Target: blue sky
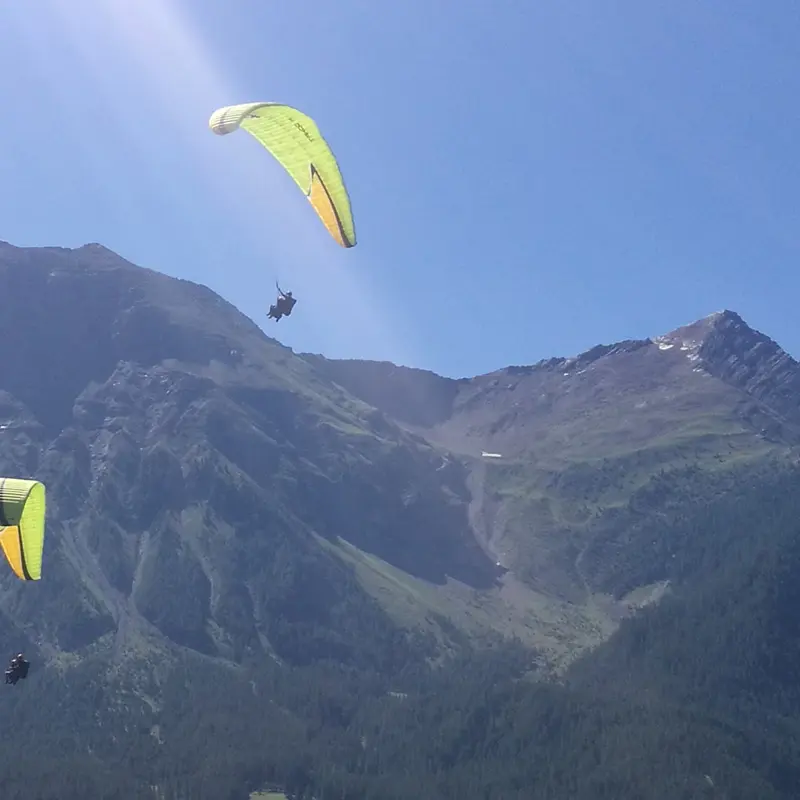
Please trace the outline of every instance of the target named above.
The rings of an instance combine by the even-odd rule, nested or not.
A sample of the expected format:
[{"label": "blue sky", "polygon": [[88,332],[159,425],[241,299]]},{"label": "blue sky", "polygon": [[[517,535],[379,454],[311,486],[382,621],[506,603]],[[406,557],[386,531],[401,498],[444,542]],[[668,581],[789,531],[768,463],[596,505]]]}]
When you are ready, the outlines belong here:
[{"label": "blue sky", "polygon": [[[0,56],[4,112],[0,135],[0,237],[15,244],[76,246],[97,240],[136,263],[207,284],[296,351],[393,360],[457,377],[580,351],[600,342],[656,335],[722,308],[733,309],[799,356],[798,291],[800,287],[800,3],[786,1],[692,0],[530,2],[526,0],[337,0],[27,0],[0,4]],[[359,244],[347,252],[334,244],[289,176],[245,133],[216,138],[207,128],[208,116],[220,105],[268,99],[293,104],[314,117],[338,156],[352,198]],[[301,299],[292,318],[277,326],[264,319],[277,277]]]}]

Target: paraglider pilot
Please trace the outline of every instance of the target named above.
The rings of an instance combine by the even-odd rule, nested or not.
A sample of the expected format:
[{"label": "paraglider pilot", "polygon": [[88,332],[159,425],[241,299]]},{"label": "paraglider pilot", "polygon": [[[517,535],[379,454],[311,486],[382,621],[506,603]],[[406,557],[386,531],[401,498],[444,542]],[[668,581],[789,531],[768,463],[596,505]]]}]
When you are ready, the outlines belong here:
[{"label": "paraglider pilot", "polygon": [[283,293],[276,281],[276,285],[279,295],[275,304],[271,305],[268,314],[268,318],[274,318],[277,323],[283,316],[287,316],[291,315],[292,310],[297,301],[292,295],[291,291]]},{"label": "paraglider pilot", "polygon": [[23,653],[17,653],[11,660],[5,672],[5,680],[6,684],[15,684],[20,679],[26,679],[29,668],[29,662],[24,657]]}]

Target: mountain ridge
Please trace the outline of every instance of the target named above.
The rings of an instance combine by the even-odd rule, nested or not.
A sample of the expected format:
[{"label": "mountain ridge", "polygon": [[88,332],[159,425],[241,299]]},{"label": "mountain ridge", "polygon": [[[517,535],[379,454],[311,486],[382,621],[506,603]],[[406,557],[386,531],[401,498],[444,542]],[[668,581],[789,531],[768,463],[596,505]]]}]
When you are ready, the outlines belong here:
[{"label": "mountain ridge", "polygon": [[[584,369],[602,358],[653,346],[665,351],[677,345],[690,361],[698,361],[697,367],[750,393],[763,393],[776,372],[790,384],[790,393],[800,388],[800,364],[768,336],[750,327],[737,312],[723,309],[662,334],[641,339],[626,339],[608,344],[596,345],[576,355],[547,357],[529,365],[508,365],[469,377],[453,378],[441,376],[427,369],[398,365],[391,362],[356,359],[329,359],[319,354],[303,352],[297,355],[324,369],[328,364],[329,374],[335,376],[358,397],[376,399],[375,387],[367,384],[359,371],[374,370],[382,380],[391,382],[394,377],[411,376],[425,381],[429,390],[424,396],[429,400],[432,390],[440,392],[449,399],[454,398],[460,388],[473,381],[504,376],[520,376],[563,368],[572,372]],[[392,382],[392,388],[385,393],[389,396],[372,404],[380,408],[393,398],[392,411],[400,418],[409,412],[398,409],[398,387]],[[447,402],[441,402],[432,414],[430,425],[445,421],[443,410],[449,408]],[[797,402],[776,403],[778,413],[788,410],[794,415],[797,411]]]},{"label": "mountain ridge", "polygon": [[[448,495],[464,506],[442,529],[453,530],[446,569],[423,554],[425,535],[412,547],[414,526],[387,536],[353,530],[348,518],[361,489],[349,489],[351,468],[292,467],[281,484],[294,521],[325,537],[333,536],[379,558],[378,563],[340,546],[333,553],[354,568],[372,596],[404,620],[443,614],[471,629],[475,618],[459,584],[487,591],[499,579],[497,595],[480,600],[488,615],[481,625],[491,631],[496,613],[511,615],[510,631],[549,647],[525,620],[531,605],[582,629],[584,612],[594,619],[597,609],[583,610],[581,598],[593,594],[578,563],[593,536],[591,518],[571,511],[577,486],[596,481],[594,459],[614,457],[621,466],[649,451],[648,475],[695,457],[698,446],[712,460],[724,448],[761,455],[765,431],[781,446],[794,436],[794,422],[774,410],[788,408],[770,395],[769,369],[778,367],[789,385],[797,363],[732,312],[722,311],[658,337],[599,345],[573,357],[545,359],[531,366],[509,366],[472,378],[452,379],[386,362],[332,361],[315,355],[295,355],[207,288],[136,267],[98,244],[74,249],[0,249],[0,262],[23,255],[27,269],[0,272],[0,288],[32,301],[54,303],[56,324],[73,331],[72,358],[87,342],[104,352],[86,351],[78,363],[95,365],[95,375],[71,374],[70,393],[87,384],[73,402],[59,391],[32,381],[23,367],[11,372],[27,384],[20,392],[11,380],[10,394],[25,402],[30,391],[38,397],[33,416],[48,429],[70,415],[86,431],[106,429],[105,458],[135,464],[128,480],[141,480],[154,469],[175,498],[187,498],[187,457],[222,459],[211,475],[240,474],[252,507],[269,497],[256,487],[300,445],[314,448],[355,435],[352,464],[375,464],[357,450],[373,441],[379,454],[391,440],[421,449],[436,487],[449,480]],[[88,454],[79,468],[73,430],[54,439],[55,452],[72,449],[66,466],[52,482],[54,512],[86,503],[88,488],[107,480],[93,477]],[[188,413],[207,428],[208,441],[184,452],[174,446],[136,453],[148,429],[170,438]],[[69,301],[69,281],[83,276],[104,312],[90,321],[107,326],[110,337],[81,327],[69,314],[83,304]],[[403,520],[408,499],[432,510],[422,483],[414,477],[392,515],[381,505],[383,518]],[[146,502],[130,498],[131,491],[100,489],[117,517]],[[43,317],[18,320],[9,314],[0,332],[35,336]],[[726,402],[724,420],[716,411],[708,418],[716,440],[707,445],[708,432],[694,430],[705,405]],[[599,615],[599,630],[588,641],[603,639],[626,611],[618,605]],[[48,350],[53,366],[70,360],[59,345],[36,344],[37,354]],[[597,512],[620,501],[616,489],[589,500]],[[722,376],[712,390],[704,383],[706,362]],[[164,409],[158,422],[151,413],[131,415],[139,404]],[[655,448],[649,444],[684,426],[681,415],[690,420],[688,428]],[[301,439],[289,448],[274,445],[290,430]],[[149,477],[137,492],[143,497],[158,490]],[[47,367],[39,378],[61,381],[59,370]],[[501,453],[498,464],[485,464],[483,451]],[[310,402],[322,417],[308,416],[302,404]],[[197,416],[197,403],[210,410]],[[433,520],[419,518],[424,530]]]},{"label": "mountain ridge", "polygon": [[[373,404],[437,446],[445,448],[469,470],[472,526],[492,557],[514,574],[505,578],[507,586],[522,575],[524,583],[575,606],[584,602],[600,615],[594,623],[607,633],[641,601],[625,601],[611,586],[593,587],[585,557],[596,551],[595,535],[617,548],[608,538],[616,525],[635,525],[636,507],[653,503],[654,490],[667,476],[683,487],[685,469],[699,467],[714,474],[723,463],[735,468],[765,457],[789,458],[799,440],[792,392],[800,373],[797,362],[769,338],[749,328],[738,314],[727,309],[661,335],[596,346],[576,356],[546,359],[529,366],[509,366],[471,378],[451,379],[385,364],[325,361],[318,356],[304,356],[353,394]],[[660,598],[665,585],[665,575],[636,590],[624,579],[625,593],[649,603]],[[489,463],[480,455],[486,451],[502,457]],[[401,420],[395,411],[398,404],[408,403]],[[432,413],[417,413],[418,406],[434,408]]]},{"label": "mountain ridge", "polygon": [[[522,666],[536,677],[559,674],[681,588],[681,560],[670,542],[683,515],[735,494],[755,475],[787,475],[798,460],[798,362],[732,312],[722,311],[661,336],[597,346],[581,354],[459,379],[383,362],[340,361],[291,352],[208,288],[135,266],[98,244],[74,249],[0,247],[0,288],[8,304],[0,333],[13,342],[0,388],[0,474],[35,476],[47,484],[49,510],[42,582],[32,586],[0,573],[0,641],[29,653],[36,666],[26,687],[43,703],[64,706],[77,722],[80,752],[111,753],[107,731],[136,749],[141,764],[196,734],[179,721],[184,717],[206,732],[201,706],[221,680],[227,691],[213,696],[213,719],[223,719],[232,741],[268,741],[287,763],[311,741],[354,723],[358,703],[375,703],[454,657],[518,642]],[[0,708],[75,765],[78,751],[63,751],[73,733],[37,716],[21,694],[5,694]],[[0,738],[9,754],[19,752],[12,737]],[[32,764],[19,786],[37,778]]]}]

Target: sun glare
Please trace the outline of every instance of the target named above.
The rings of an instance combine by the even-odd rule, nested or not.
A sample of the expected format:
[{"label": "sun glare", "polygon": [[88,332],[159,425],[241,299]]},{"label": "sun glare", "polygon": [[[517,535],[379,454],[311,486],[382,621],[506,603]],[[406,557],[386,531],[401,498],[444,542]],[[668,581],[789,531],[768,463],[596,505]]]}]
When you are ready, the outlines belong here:
[{"label": "sun glare", "polygon": [[[116,149],[125,148],[125,157],[158,196],[157,202],[190,217],[199,202],[224,218],[223,228],[234,245],[230,249],[230,261],[207,283],[264,324],[259,315],[271,301],[276,277],[302,300],[302,342],[318,341],[318,349],[342,355],[363,354],[367,344],[371,356],[414,363],[392,328],[389,311],[377,303],[376,264],[366,265],[358,249],[343,252],[333,243],[299,190],[278,164],[243,131],[221,140],[208,130],[208,117],[218,106],[254,100],[278,100],[291,103],[277,80],[265,78],[260,97],[243,97],[225,61],[236,63],[235,43],[202,36],[185,6],[171,0],[49,0],[50,28],[83,66],[88,104],[101,109]],[[119,194],[112,200],[140,225],[147,216],[147,190],[136,191],[114,182],[103,190]],[[192,182],[202,186],[203,198],[184,190],[179,177],[169,178],[179,156],[193,165]],[[278,40],[263,49],[263,75],[280,75]],[[74,109],[62,108],[65,126],[80,144],[82,123]],[[99,154],[84,146],[83,157],[94,161],[93,172],[108,174]],[[368,240],[369,233],[358,229],[358,209],[364,198],[353,198],[357,234]],[[298,333],[288,324],[279,333],[289,345]],[[174,265],[181,277],[193,277],[184,265]],[[211,235],[198,225],[196,236]]]}]

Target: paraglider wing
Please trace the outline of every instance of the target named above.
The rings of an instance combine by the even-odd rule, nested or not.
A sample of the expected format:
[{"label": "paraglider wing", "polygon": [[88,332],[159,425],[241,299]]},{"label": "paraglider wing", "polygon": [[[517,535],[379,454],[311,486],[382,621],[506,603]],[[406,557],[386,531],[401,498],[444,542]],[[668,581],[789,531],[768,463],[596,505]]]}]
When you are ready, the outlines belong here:
[{"label": "paraglider wing", "polygon": [[312,119],[298,110],[283,104],[262,102],[234,105],[219,109],[212,114],[208,124],[215,134],[226,135],[241,127],[262,144],[282,165],[305,194],[332,237],[342,246],[348,248],[355,246],[356,238],[349,197],[335,156]]},{"label": "paraglider wing", "polygon": [[0,478],[0,545],[11,568],[20,579],[28,581],[41,579],[41,575],[46,506],[44,485],[37,481],[12,478]]}]

